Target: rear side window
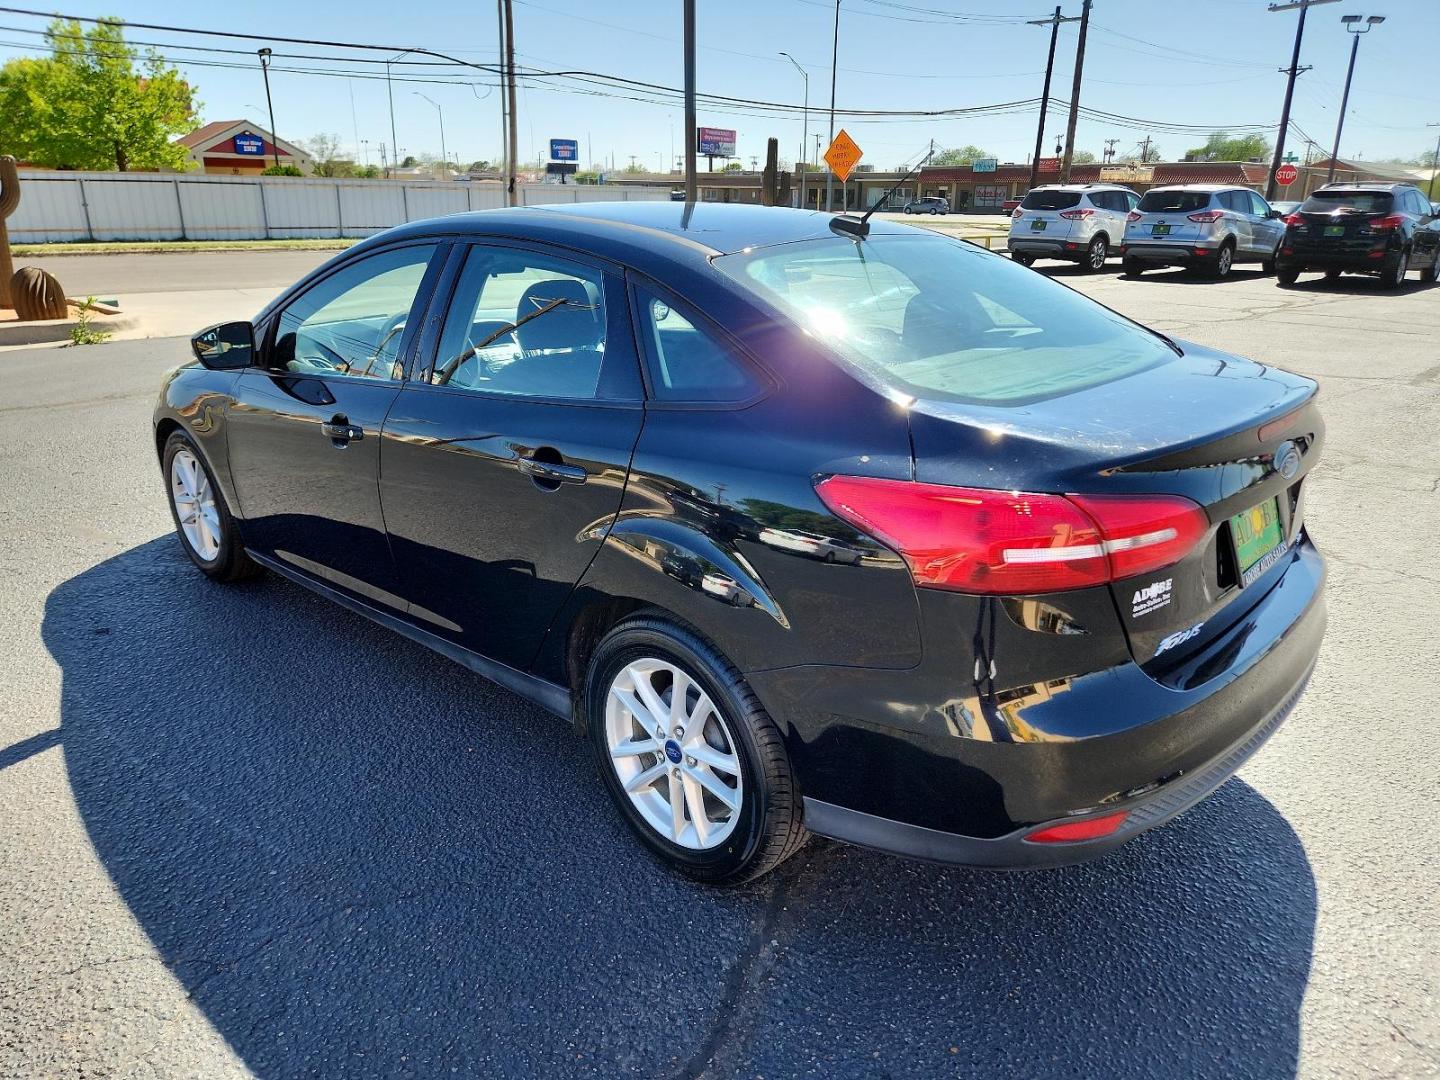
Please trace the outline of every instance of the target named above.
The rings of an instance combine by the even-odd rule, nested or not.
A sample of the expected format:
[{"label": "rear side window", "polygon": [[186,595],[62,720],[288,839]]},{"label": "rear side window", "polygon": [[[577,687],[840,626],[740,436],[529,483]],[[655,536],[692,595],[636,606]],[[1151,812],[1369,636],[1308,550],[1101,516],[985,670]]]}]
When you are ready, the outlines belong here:
[{"label": "rear side window", "polygon": [[1079,205],[1081,193],[1073,191],[1038,189],[1028,192],[1021,204],[1022,209],[1051,211],[1068,209]]},{"label": "rear side window", "polygon": [[1389,213],[1393,204],[1392,194],[1387,191],[1330,191],[1312,193],[1301,208],[1301,212],[1326,214],[1346,210],[1364,213]]},{"label": "rear side window", "polygon": [[650,371],[652,396],[657,400],[702,403],[740,402],[753,397],[761,388],[755,376],[714,334],[685,316],[666,299],[643,287],[637,287],[642,338]]},{"label": "rear side window", "polygon": [[1181,190],[1177,189],[1158,189],[1148,192],[1141,198],[1138,209],[1144,213],[1186,213],[1204,209],[1209,206],[1212,196],[1210,192]]}]

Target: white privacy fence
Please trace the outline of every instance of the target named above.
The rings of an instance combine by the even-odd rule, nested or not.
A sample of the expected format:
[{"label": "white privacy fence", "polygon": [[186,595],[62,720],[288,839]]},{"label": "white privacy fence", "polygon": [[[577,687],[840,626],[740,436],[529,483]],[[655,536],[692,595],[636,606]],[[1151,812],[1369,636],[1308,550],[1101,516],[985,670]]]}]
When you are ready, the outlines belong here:
[{"label": "white privacy fence", "polygon": [[[226,176],[61,172],[21,170],[21,203],[7,222],[12,242],[143,240],[193,240],[363,237],[407,221],[503,206],[503,189],[499,183],[386,181],[313,178],[247,178]],[[527,184],[518,187],[520,205],[609,201],[666,200],[670,189],[661,187]]]}]

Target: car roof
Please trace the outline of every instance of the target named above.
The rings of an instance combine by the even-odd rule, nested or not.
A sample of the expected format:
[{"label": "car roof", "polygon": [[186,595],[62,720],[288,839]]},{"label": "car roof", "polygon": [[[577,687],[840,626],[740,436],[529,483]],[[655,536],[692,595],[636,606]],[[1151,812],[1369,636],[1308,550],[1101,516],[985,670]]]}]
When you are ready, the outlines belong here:
[{"label": "car roof", "polygon": [[1233,184],[1211,184],[1196,183],[1192,184],[1171,184],[1157,185],[1151,188],[1150,191],[1162,191],[1183,190],[1201,192],[1213,192],[1231,190],[1253,190],[1245,185]]},{"label": "car roof", "polygon": [[[836,213],[747,204],[683,203],[666,199],[545,205],[466,212],[404,224],[379,235],[389,240],[438,235],[495,236],[562,243],[581,248],[638,248],[652,253],[675,255],[682,250],[709,255],[732,253],[744,249],[836,236],[829,226]],[[910,233],[913,227],[874,218],[868,222],[871,234]]]},{"label": "car roof", "polygon": [[1403,182],[1356,182],[1352,183],[1340,182],[1335,182],[1318,187],[1312,194],[1327,190],[1348,191],[1355,190],[1388,191],[1416,187],[1416,185]]},{"label": "car roof", "polygon": [[1064,183],[1037,185],[1033,190],[1053,190],[1074,191],[1113,190],[1129,191],[1130,189],[1122,185],[1109,183],[1095,182],[1087,183]]}]

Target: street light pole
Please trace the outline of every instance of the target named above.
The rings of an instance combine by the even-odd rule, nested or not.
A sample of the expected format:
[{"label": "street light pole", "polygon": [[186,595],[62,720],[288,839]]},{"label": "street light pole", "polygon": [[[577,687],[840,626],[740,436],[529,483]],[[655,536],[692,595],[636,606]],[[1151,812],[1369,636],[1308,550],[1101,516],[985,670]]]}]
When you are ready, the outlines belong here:
[{"label": "street light pole", "polygon": [[684,0],[683,19],[684,87],[684,110],[685,148],[684,185],[687,214],[698,198],[697,154],[696,75],[696,0]]},{"label": "street light pole", "polygon": [[270,125],[270,133],[274,165],[277,170],[279,169],[278,148],[273,109],[273,104],[268,76],[268,67],[273,51],[268,47],[257,50],[263,74]]},{"label": "street light pole", "polygon": [[[1431,176],[1428,188],[1428,197],[1433,201],[1436,197],[1436,190],[1437,168],[1440,168],[1440,135],[1437,135],[1437,140],[1434,155],[1432,158],[1432,165]],[[1432,123],[1425,125],[1428,127],[1440,127],[1440,123]]]},{"label": "street light pole", "polygon": [[800,154],[797,162],[799,195],[802,208],[806,203],[805,192],[805,167],[806,149],[808,141],[808,74],[789,52],[780,51],[779,55],[786,57],[801,74],[804,84],[804,100],[802,108],[802,138],[800,146]]},{"label": "street light pole", "polygon": [[1051,19],[1032,20],[1027,24],[1040,26],[1051,25],[1051,32],[1035,144],[1034,154],[1032,160],[1029,186],[1034,189],[1038,184],[1039,160],[1042,152],[1044,128],[1047,114],[1054,60],[1056,51],[1059,25],[1065,22],[1077,21],[1078,17],[1061,17],[1061,7],[1057,6]]},{"label": "street light pole", "polygon": [[[834,23],[834,38],[832,50],[832,63],[831,67],[832,79],[829,121],[829,143],[833,146],[835,135],[835,108],[836,80],[838,60],[838,37],[840,8],[841,0],[836,0]],[[831,168],[827,171],[826,192],[826,209],[828,213],[833,210],[833,188],[834,172]]]},{"label": "street light pole", "polygon": [[1385,16],[1371,16],[1367,18],[1361,15],[1342,15],[1342,22],[1352,37],[1352,45],[1339,115],[1337,119],[1335,138],[1326,179],[1327,184],[1333,182],[1350,90],[1356,63],[1360,36],[1368,32],[1385,20]]},{"label": "street light pole", "polygon": [[1299,60],[1306,16],[1309,7],[1318,4],[1334,2],[1339,0],[1293,0],[1287,3],[1271,3],[1268,8],[1271,13],[1298,9],[1299,13],[1290,67],[1281,71],[1288,75],[1279,128],[1277,132],[1272,163],[1267,180],[1265,196],[1267,201],[1275,199],[1277,185],[1275,173],[1282,164],[1296,78],[1300,72]]},{"label": "street light pole", "polygon": [[[396,150],[398,144],[395,121],[393,94],[393,86],[391,76],[391,65],[415,49],[407,49],[386,60],[385,65],[390,124],[392,137],[391,142],[392,152]],[[387,171],[387,179],[391,177],[391,172]],[[392,157],[399,156],[392,153]]]},{"label": "street light pole", "polygon": [[443,116],[443,110],[439,104],[427,96],[419,92],[412,92],[416,96],[420,96],[436,108],[439,119],[440,136],[442,153],[442,159],[447,179],[449,171],[449,161],[446,149]]}]

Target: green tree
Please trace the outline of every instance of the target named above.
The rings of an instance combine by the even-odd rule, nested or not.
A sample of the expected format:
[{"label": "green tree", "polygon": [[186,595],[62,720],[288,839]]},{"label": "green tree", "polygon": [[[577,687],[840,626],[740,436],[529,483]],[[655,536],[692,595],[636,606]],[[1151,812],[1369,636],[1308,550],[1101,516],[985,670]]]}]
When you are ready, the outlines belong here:
[{"label": "green tree", "polygon": [[484,159],[471,162],[468,168],[469,172],[486,172],[491,171],[494,167],[490,161]]},{"label": "green tree", "polygon": [[407,155],[400,163],[399,168],[407,169],[414,168],[418,163],[417,158],[413,155]]},{"label": "green tree", "polygon": [[1263,135],[1257,134],[1230,137],[1226,132],[1215,132],[1209,137],[1204,145],[1188,150],[1183,157],[1188,161],[1258,161],[1268,158],[1272,151],[1272,145]]},{"label": "green tree", "polygon": [[1072,156],[1072,164],[1091,164],[1096,162],[1097,158],[1095,154],[1088,151],[1080,150],[1076,150]]},{"label": "green tree", "polygon": [[970,145],[957,148],[948,148],[937,151],[929,163],[933,165],[955,166],[972,164],[976,160],[995,156],[977,146]]},{"label": "green tree", "polygon": [[319,133],[304,141],[303,145],[311,156],[313,173],[317,176],[331,178],[341,178],[353,176],[355,172],[355,163],[351,160],[340,157],[341,140],[338,134]]},{"label": "green tree", "polygon": [[305,174],[297,167],[289,164],[283,165],[272,165],[260,171],[262,176],[272,176],[301,177]]},{"label": "green tree", "polygon": [[3,150],[40,165],[71,169],[188,169],[187,149],[172,140],[194,128],[199,108],[190,85],[152,49],[142,58],[125,42],[121,21],[107,18],[85,31],[78,22],[58,19],[51,22],[45,34],[50,56],[17,58],[0,67],[0,117],[4,117]]}]

